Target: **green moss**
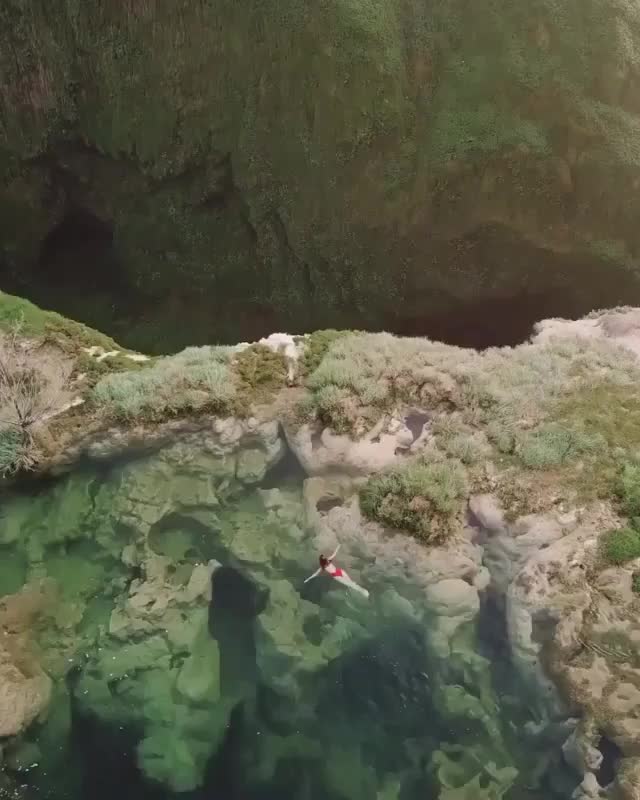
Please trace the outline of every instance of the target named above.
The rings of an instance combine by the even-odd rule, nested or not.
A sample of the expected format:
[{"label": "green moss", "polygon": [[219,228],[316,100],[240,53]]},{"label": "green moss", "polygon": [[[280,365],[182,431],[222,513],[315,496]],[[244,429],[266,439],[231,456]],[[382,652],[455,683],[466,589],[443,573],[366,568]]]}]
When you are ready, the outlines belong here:
[{"label": "green moss", "polygon": [[360,492],[360,504],[364,514],[384,524],[412,532],[422,540],[431,544],[439,542],[450,533],[454,522],[462,512],[468,493],[466,473],[461,463],[453,459],[440,459],[432,461],[421,459],[399,466],[370,478]]},{"label": "green moss", "polygon": [[640,557],[640,532],[634,528],[626,527],[606,532],[601,539],[601,551],[603,558],[607,563],[615,565],[623,565],[629,561]]},{"label": "green moss", "polygon": [[71,351],[75,354],[80,347],[98,346],[108,350],[120,349],[118,345],[109,337],[82,324],[66,318],[55,312],[46,311],[26,300],[0,291],[0,330],[5,330],[17,321],[21,321],[23,326],[22,330],[25,336],[41,338],[57,345],[67,351]]}]

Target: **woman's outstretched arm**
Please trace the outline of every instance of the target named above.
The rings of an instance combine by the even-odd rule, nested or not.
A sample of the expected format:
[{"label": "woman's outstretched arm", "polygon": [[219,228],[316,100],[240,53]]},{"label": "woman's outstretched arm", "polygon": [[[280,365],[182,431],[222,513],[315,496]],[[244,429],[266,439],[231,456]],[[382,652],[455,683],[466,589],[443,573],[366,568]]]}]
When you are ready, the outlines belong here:
[{"label": "woman's outstretched arm", "polygon": [[306,578],[304,582],[305,584],[311,580],[319,575],[322,571],[321,569],[317,569],[314,573],[307,578]]}]

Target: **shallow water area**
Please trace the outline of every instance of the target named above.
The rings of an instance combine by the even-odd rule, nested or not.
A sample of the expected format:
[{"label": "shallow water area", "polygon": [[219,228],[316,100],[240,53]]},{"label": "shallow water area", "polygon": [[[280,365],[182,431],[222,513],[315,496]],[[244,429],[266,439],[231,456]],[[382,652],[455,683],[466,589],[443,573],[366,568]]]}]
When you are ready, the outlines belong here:
[{"label": "shallow water area", "polygon": [[4,744],[1,796],[66,800],[113,798],[277,800],[544,800],[569,797],[578,780],[562,763],[560,746],[566,735],[562,721],[540,727],[492,637],[482,634],[491,619],[458,626],[445,659],[431,639],[431,611],[421,588],[399,572],[388,582],[365,555],[346,549],[337,561],[370,590],[369,601],[323,576],[304,586],[303,579],[315,569],[317,555],[311,524],[304,513],[302,473],[290,459],[239,481],[238,453],[224,455],[178,442],[151,455],[110,465],[88,465],[35,491],[34,486],[2,497],[0,525],[0,622],[12,643],[53,679],[48,715]]}]

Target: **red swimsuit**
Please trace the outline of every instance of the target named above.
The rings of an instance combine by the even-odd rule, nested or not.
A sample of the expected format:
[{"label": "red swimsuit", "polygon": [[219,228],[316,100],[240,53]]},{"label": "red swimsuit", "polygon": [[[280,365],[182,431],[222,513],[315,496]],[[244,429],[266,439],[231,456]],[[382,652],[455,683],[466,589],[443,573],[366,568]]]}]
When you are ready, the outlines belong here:
[{"label": "red swimsuit", "polygon": [[331,561],[327,560],[323,563],[323,561],[321,558],[320,563],[320,568],[332,577],[343,577],[345,573],[342,569],[334,565]]}]

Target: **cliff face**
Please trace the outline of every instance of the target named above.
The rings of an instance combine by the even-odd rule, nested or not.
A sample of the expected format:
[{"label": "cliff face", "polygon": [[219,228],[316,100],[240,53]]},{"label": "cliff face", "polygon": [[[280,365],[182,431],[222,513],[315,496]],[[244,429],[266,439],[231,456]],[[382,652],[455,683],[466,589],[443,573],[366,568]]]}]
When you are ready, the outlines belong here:
[{"label": "cliff face", "polygon": [[502,0],[476,6],[457,0],[325,0],[314,5],[288,0],[273,4],[210,0],[171,3],[131,0],[118,4],[8,0],[0,12],[0,257],[8,274],[26,276],[54,269],[46,255],[51,232],[66,223],[70,238],[79,213],[103,225],[110,259],[84,254],[82,272],[112,271],[108,279],[150,298],[173,293],[173,303],[255,302],[287,313],[286,322],[311,326],[343,321],[378,325],[443,312],[472,298],[507,297],[525,292],[559,296],[570,287],[577,306],[640,297],[640,286],[634,264],[639,249],[637,188],[640,184],[640,101],[635,89],[640,71],[640,10],[625,0],[542,0],[515,4]]}]

